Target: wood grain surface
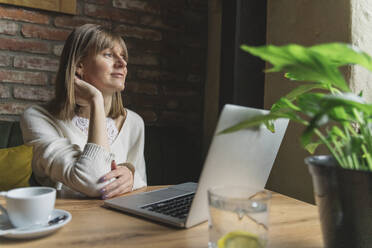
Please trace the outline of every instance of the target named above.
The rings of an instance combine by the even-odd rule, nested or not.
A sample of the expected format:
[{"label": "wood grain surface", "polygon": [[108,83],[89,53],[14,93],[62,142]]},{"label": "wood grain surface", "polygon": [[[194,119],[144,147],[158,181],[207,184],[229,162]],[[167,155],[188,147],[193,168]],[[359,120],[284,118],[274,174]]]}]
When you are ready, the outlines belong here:
[{"label": "wood grain surface", "polygon": [[[38,248],[43,247],[75,247],[84,248],[103,247],[108,248],[112,247],[161,248],[173,247],[182,248],[208,248],[208,223],[204,223],[189,229],[177,229],[145,220],[103,207],[103,201],[95,199],[71,199],[57,199],[55,208],[69,211],[72,215],[72,221],[53,234],[39,239],[20,241],[0,238],[0,247]],[[323,247],[317,207],[282,195],[277,193],[273,193],[270,218],[271,222],[269,236],[269,248],[312,248]],[[151,186],[134,192],[150,191],[160,187]],[[5,200],[0,198],[0,204],[5,204]]]}]

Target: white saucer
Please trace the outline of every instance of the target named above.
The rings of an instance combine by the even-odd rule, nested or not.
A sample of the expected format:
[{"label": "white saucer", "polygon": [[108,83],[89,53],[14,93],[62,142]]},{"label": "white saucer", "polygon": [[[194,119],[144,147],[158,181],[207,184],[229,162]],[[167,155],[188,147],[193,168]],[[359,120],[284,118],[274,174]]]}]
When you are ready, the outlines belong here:
[{"label": "white saucer", "polygon": [[[63,222],[50,226],[43,227],[39,227],[34,229],[22,230],[16,230],[11,233],[5,234],[1,236],[0,234],[0,237],[3,237],[15,239],[23,239],[36,238],[44,236],[49,234],[57,230],[66,224],[72,219],[71,214],[67,211],[59,209],[54,209],[49,217],[50,220],[62,215],[66,215],[67,217]],[[8,229],[11,225],[8,220],[3,219],[5,218],[0,218],[0,230]]]}]

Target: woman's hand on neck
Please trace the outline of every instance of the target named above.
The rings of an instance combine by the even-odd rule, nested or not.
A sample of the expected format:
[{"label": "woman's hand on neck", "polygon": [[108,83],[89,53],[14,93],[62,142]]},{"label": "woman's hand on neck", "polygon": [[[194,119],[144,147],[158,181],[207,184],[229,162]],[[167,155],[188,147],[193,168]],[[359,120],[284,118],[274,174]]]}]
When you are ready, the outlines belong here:
[{"label": "woman's hand on neck", "polygon": [[105,117],[107,117],[111,109],[112,103],[112,96],[108,96],[102,95],[102,97],[101,99],[97,98],[93,98],[91,104],[87,105],[81,105],[77,114],[82,117],[89,119],[90,119],[91,112],[91,108],[92,104],[103,104],[104,108]]},{"label": "woman's hand on neck", "polygon": [[92,85],[76,77],[75,82],[75,99],[77,104],[81,106],[78,115],[90,119],[89,123],[88,138],[87,143],[93,143],[101,146],[108,151],[110,151],[107,134],[106,123],[106,117],[110,110],[112,101],[112,94],[111,96],[104,94]]},{"label": "woman's hand on neck", "polygon": [[79,116],[90,119],[90,117],[93,105],[98,104],[103,104],[105,116],[108,116],[111,108],[112,102],[112,94],[103,93],[97,89],[97,88],[81,79],[77,77],[75,79],[75,101],[80,107],[78,114]]}]

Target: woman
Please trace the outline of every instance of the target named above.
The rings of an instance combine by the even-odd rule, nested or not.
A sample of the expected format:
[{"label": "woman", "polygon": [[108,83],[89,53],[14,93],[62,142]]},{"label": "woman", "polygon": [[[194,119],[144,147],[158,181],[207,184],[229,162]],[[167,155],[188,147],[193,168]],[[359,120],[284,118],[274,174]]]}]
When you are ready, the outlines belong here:
[{"label": "woman", "polygon": [[21,126],[25,143],[33,146],[33,177],[38,184],[56,187],[64,192],[69,191],[79,192],[92,197],[100,196],[104,199],[112,197],[146,185],[146,178],[145,165],[143,154],[144,144],[144,123],[139,115],[123,107],[120,93],[125,87],[128,56],[126,46],[122,38],[118,35],[98,25],[87,24],[73,30],[67,39],[61,55],[59,68],[56,79],[55,98],[44,107],[34,106],[27,109],[21,119]]}]

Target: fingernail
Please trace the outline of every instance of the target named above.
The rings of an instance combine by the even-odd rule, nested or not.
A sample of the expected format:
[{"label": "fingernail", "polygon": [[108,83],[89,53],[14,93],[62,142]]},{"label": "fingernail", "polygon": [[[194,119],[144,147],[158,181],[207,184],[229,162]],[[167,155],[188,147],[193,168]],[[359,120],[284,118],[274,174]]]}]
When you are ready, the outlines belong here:
[{"label": "fingernail", "polygon": [[101,183],[105,181],[105,177],[101,177],[99,180],[99,183]]},{"label": "fingernail", "polygon": [[101,190],[100,188],[100,193],[103,193],[107,191],[105,190],[107,189],[103,188]]},{"label": "fingernail", "polygon": [[102,199],[107,199],[108,198],[108,194],[107,196],[106,194],[102,196]]}]

